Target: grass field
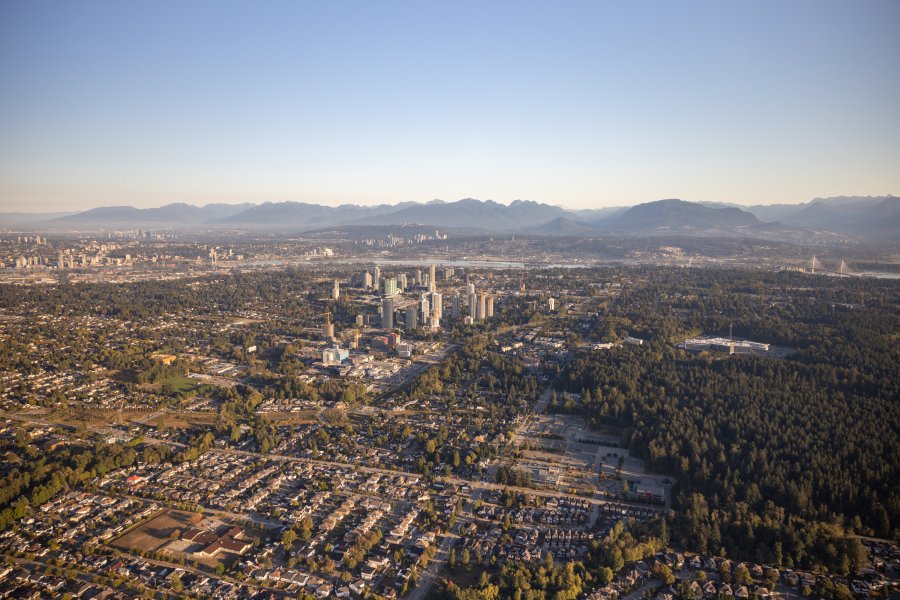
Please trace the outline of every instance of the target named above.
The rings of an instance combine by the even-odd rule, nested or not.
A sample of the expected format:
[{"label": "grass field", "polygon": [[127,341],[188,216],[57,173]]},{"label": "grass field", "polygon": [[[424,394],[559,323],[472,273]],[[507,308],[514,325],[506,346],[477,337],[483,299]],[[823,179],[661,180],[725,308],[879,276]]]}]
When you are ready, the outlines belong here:
[{"label": "grass field", "polygon": [[157,383],[160,387],[169,386],[175,391],[179,393],[191,391],[199,387],[198,383],[194,380],[187,377],[180,376],[167,379],[161,381]]}]

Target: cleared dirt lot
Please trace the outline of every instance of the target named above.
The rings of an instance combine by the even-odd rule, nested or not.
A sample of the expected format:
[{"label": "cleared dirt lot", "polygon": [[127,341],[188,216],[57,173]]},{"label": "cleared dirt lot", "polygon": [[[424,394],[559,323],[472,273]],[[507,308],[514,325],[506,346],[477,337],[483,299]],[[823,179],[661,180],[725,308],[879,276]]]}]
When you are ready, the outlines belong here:
[{"label": "cleared dirt lot", "polygon": [[112,546],[124,550],[155,551],[170,541],[170,537],[175,530],[184,531],[192,526],[192,519],[196,517],[196,513],[174,510],[164,510],[149,520],[139,525],[122,536],[111,542]]}]

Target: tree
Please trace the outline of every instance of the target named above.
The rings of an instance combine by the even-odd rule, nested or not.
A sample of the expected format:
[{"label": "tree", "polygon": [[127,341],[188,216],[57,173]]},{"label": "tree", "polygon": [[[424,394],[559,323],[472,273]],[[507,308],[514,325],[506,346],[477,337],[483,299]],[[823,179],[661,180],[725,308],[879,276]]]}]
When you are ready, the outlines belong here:
[{"label": "tree", "polygon": [[169,579],[170,586],[173,591],[179,592],[183,590],[183,585],[180,572],[176,572],[171,575]]},{"label": "tree", "polygon": [[624,567],[625,561],[621,550],[617,546],[613,546],[609,551],[606,562],[613,572],[617,573]]},{"label": "tree", "polygon": [[666,585],[670,585],[675,582],[675,578],[668,566],[662,563],[658,562],[654,564],[652,571],[653,575],[661,580]]},{"label": "tree", "polygon": [[287,553],[290,551],[297,537],[296,532],[292,529],[288,528],[283,534],[281,540],[282,545]]},{"label": "tree", "polygon": [[614,576],[613,570],[606,566],[600,568],[597,575],[600,583],[603,585],[605,585],[612,581]]}]

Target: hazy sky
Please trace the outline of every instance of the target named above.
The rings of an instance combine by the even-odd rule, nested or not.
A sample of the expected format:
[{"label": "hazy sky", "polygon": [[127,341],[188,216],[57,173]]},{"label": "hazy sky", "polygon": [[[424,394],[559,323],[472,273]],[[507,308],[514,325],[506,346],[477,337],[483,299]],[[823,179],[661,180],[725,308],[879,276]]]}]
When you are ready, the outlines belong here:
[{"label": "hazy sky", "polygon": [[83,1],[3,0],[0,13],[0,210],[71,210],[103,205],[297,200],[333,204],[490,198],[504,203],[521,198],[581,208],[629,204],[669,197],[749,203],[804,202],[816,196],[900,194],[900,1],[701,1],[492,2],[312,1]]}]

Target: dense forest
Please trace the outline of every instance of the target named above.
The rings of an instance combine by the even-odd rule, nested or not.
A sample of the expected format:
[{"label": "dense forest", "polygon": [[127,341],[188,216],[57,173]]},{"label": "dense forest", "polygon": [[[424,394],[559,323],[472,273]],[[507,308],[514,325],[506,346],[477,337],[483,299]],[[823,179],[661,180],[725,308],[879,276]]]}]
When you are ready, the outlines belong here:
[{"label": "dense forest", "polygon": [[[900,294],[896,283],[737,272],[699,272],[688,286],[684,278],[656,270],[610,305],[595,325],[604,336],[637,331],[648,341],[644,346],[615,348],[604,352],[583,351],[568,365],[559,385],[569,391],[581,393],[581,402],[556,408],[587,415],[594,424],[619,427],[624,446],[648,461],[648,468],[676,477],[674,539],[690,549],[777,564],[825,567],[838,573],[851,571],[859,559],[859,542],[847,532],[894,537],[900,534],[900,359],[897,304]],[[691,354],[675,349],[672,343],[687,333],[727,334],[729,324],[739,333],[760,341],[792,345],[797,351],[784,360],[710,353]]]}]

